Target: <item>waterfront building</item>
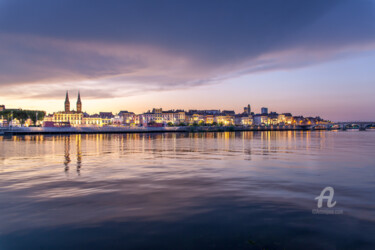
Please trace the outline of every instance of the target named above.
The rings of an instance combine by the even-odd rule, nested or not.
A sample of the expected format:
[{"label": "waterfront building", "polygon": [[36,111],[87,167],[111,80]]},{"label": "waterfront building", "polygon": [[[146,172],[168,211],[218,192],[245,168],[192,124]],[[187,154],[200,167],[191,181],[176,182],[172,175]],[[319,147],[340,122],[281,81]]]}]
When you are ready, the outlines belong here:
[{"label": "waterfront building", "polygon": [[290,125],[293,124],[293,117],[291,113],[283,113],[282,115],[284,116],[284,120],[286,121],[284,121],[286,125]]},{"label": "waterfront building", "polygon": [[73,127],[82,126],[103,126],[107,125],[112,124],[113,114],[110,112],[102,112],[98,115],[91,115],[82,112],[82,103],[79,91],[78,93],[76,105],[76,110],[70,110],[70,105],[69,94],[67,90],[64,105],[64,111],[55,112],[51,115],[46,116],[43,121],[49,126],[75,126]]},{"label": "waterfront building", "polygon": [[100,122],[99,126],[103,126],[112,125],[113,123],[113,118],[100,118]]},{"label": "waterfront building", "polygon": [[204,116],[203,114],[195,113],[190,115],[190,119],[188,123],[191,124],[197,123],[197,124],[201,122],[204,122],[205,118],[204,120]]},{"label": "waterfront building", "polygon": [[264,107],[262,107],[261,110],[261,114],[264,115],[268,114],[268,108]]},{"label": "waterfront building", "polygon": [[329,124],[329,122],[322,119],[323,118],[317,117],[306,117],[305,120],[305,124],[310,125],[316,125]]},{"label": "waterfront building", "polygon": [[[142,114],[138,119],[139,123],[143,123],[144,125],[145,126],[150,123],[162,124],[167,125],[165,124],[171,123],[175,125],[186,122],[187,116],[184,110],[173,110],[163,111],[162,108],[155,108],[153,110]],[[138,121],[136,121],[135,124],[138,124]]]},{"label": "waterfront building", "polygon": [[284,114],[278,114],[277,120],[277,124],[281,125],[285,125],[286,123],[286,118]]},{"label": "waterfront building", "polygon": [[118,114],[120,122],[120,123],[128,126],[132,126],[136,124],[135,117],[135,113],[126,111],[120,111]]},{"label": "waterfront building", "polygon": [[304,121],[304,117],[302,116],[293,116],[293,124],[299,125],[303,123]]},{"label": "waterfront building", "polygon": [[144,126],[146,126],[151,123],[163,124],[162,112],[162,108],[155,108],[151,111],[149,111],[147,112],[142,114],[142,122]]},{"label": "waterfront building", "polygon": [[228,126],[230,125],[234,125],[234,116],[228,115],[220,115],[215,117],[215,122],[220,125]]},{"label": "waterfront building", "polygon": [[184,122],[186,118],[185,111],[181,110],[170,110],[168,111],[162,111],[162,119],[164,124],[173,123],[171,124],[177,125]]},{"label": "waterfront building", "polygon": [[186,123],[191,124],[197,123],[200,124],[204,123],[205,124],[211,124],[215,122],[218,123],[224,124],[231,125],[235,124],[235,112],[231,110],[226,110],[222,111],[218,110],[189,110],[186,114]]},{"label": "waterfront building", "polygon": [[99,127],[104,125],[102,121],[103,120],[98,114],[90,115],[86,113],[84,113],[83,116],[82,126],[90,127],[91,126],[99,126]]},{"label": "waterfront building", "polygon": [[139,126],[143,124],[143,116],[140,114],[136,115],[135,114],[134,122],[136,126]]},{"label": "waterfront building", "polygon": [[252,115],[244,114],[240,115],[236,115],[235,118],[235,125],[244,126],[248,126],[253,125],[253,119]]},{"label": "waterfront building", "polygon": [[221,113],[220,110],[189,110],[186,114],[186,123],[189,124],[212,124],[215,122],[217,122],[217,119],[215,119],[219,116],[226,116],[226,115]]},{"label": "waterfront building", "polygon": [[212,124],[215,120],[214,115],[213,115],[208,114],[204,116],[204,120],[205,124]]},{"label": "waterfront building", "polygon": [[183,110],[176,110],[174,113],[174,119],[175,119],[177,123],[174,124],[177,124],[184,123],[186,119],[186,112]]},{"label": "waterfront building", "polygon": [[284,122],[281,120],[279,120],[279,114],[278,114],[275,112],[270,112],[268,115],[268,120],[267,124],[272,125],[278,125],[282,123]]},{"label": "waterfront building", "polygon": [[53,118],[52,121],[56,123],[67,123],[71,125],[72,126],[79,126],[83,124],[83,115],[82,111],[78,112],[78,109],[81,110],[82,106],[80,98],[80,94],[78,92],[77,105],[77,111],[71,110],[70,109],[70,103],[68,91],[67,90],[64,105],[64,111],[56,112],[53,114]]},{"label": "waterfront building", "polygon": [[100,126],[112,125],[114,120],[114,116],[115,117],[112,112],[99,112],[100,124]]},{"label": "waterfront building", "polygon": [[268,115],[264,114],[257,114],[253,116],[253,124],[256,125],[269,125],[269,119]]},{"label": "waterfront building", "polygon": [[126,125],[124,124],[123,123],[123,122],[122,118],[118,115],[114,115],[114,118],[112,118],[112,124],[115,125],[119,126],[120,125]]},{"label": "waterfront building", "polygon": [[253,120],[252,116],[244,116],[246,117],[242,117],[242,122],[241,120],[242,125],[246,126],[250,126],[253,125]]},{"label": "waterfront building", "polygon": [[246,115],[244,114],[238,114],[234,116],[234,123],[237,127],[238,126],[242,125],[242,116]]},{"label": "waterfront building", "polygon": [[203,112],[201,112],[197,110],[188,110],[190,111],[186,112],[185,119],[186,117],[185,123],[188,124],[193,124],[194,120],[194,118],[197,122],[199,118],[199,115],[203,115]]},{"label": "waterfront building", "polygon": [[54,113],[53,118],[53,122],[61,123],[62,122],[70,123],[73,126],[77,126],[82,124],[83,117],[83,113],[78,113],[74,111],[70,111],[72,112],[58,112]]}]

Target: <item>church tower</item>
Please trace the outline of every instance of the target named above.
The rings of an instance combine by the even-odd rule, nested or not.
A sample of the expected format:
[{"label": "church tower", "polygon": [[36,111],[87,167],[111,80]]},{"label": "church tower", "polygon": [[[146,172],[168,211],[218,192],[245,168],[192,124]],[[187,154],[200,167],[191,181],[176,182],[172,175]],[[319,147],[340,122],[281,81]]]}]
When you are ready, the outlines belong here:
[{"label": "church tower", "polygon": [[66,92],[65,107],[65,112],[70,112],[70,104],[69,100],[68,91]]},{"label": "church tower", "polygon": [[78,92],[78,96],[76,106],[77,112],[80,113],[82,112],[82,105],[80,96],[80,92]]}]

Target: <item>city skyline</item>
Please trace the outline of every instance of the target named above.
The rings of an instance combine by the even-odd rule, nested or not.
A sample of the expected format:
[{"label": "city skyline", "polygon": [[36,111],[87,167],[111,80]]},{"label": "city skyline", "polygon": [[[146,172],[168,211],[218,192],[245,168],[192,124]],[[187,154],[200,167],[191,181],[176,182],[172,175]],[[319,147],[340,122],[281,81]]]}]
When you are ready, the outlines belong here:
[{"label": "city skyline", "polygon": [[[65,101],[63,106],[61,103],[62,98],[60,98],[58,107],[57,109],[49,108],[45,109],[41,108],[37,109],[38,108],[18,107],[10,107],[6,105],[2,104],[0,106],[4,109],[11,110],[16,109],[20,110],[39,111],[44,111],[47,115],[51,115],[55,113],[72,111],[73,112],[80,112],[95,115],[102,113],[110,112],[114,115],[121,113],[125,110],[131,112],[135,114],[144,114],[150,112],[155,109],[159,109],[167,112],[170,111],[182,111],[186,112],[195,111],[207,111],[211,110],[226,111],[233,111],[237,114],[242,114],[247,106],[251,106],[251,112],[253,115],[264,114],[263,109],[267,109],[266,113],[287,114],[291,114],[296,117],[300,116],[305,117],[321,117],[334,122],[339,122],[339,120],[333,120],[323,116],[319,113],[311,115],[303,111],[303,110],[299,113],[295,113],[288,110],[270,109],[268,105],[258,106],[258,107],[248,104],[242,104],[242,107],[238,109],[231,107],[222,106],[222,108],[211,106],[208,108],[196,108],[177,107],[177,108],[172,105],[166,105],[170,108],[165,108],[159,105],[155,105],[151,107],[142,109],[140,111],[136,110],[126,109],[112,110],[96,108],[94,109],[86,106],[85,104],[82,108],[81,97],[81,91],[79,90],[76,91],[66,90],[65,97]],[[77,102],[74,101],[75,99],[70,103],[71,97],[75,98],[75,95],[71,96],[71,92],[76,92],[77,96]],[[359,121],[367,121],[365,120],[356,120]],[[86,104],[88,102],[85,100]],[[67,104],[67,100],[68,102],[68,107]]]},{"label": "city skyline", "polygon": [[[126,127],[130,128],[141,127],[145,128],[152,127],[171,127],[201,126],[205,127],[216,126],[222,127],[223,126],[234,128],[236,126],[240,128],[256,128],[257,125],[263,128],[282,128],[297,129],[308,128],[327,129],[336,128],[337,125],[319,116],[312,117],[299,114],[298,115],[287,112],[278,112],[274,110],[269,110],[268,107],[261,107],[261,112],[256,112],[249,103],[239,112],[229,109],[172,109],[166,110],[159,107],[155,107],[146,111],[136,113],[131,110],[121,110],[120,112],[104,111],[92,114],[85,112],[83,108],[80,91],[78,91],[76,104],[75,106],[68,89],[65,94],[63,109],[48,114],[42,110],[31,110],[15,109],[9,108],[4,105],[0,105],[0,127],[23,127],[36,126],[60,128],[75,127],[83,128],[96,127]],[[364,130],[367,126],[371,126],[372,122],[364,124]]]},{"label": "city skyline", "polygon": [[316,1],[312,2],[288,1],[274,1],[270,4],[262,1],[217,1],[214,9],[209,2],[195,1],[184,2],[164,1],[157,2],[137,1],[120,1],[109,5],[99,1],[82,2],[66,1],[59,3],[47,1],[6,1],[0,1],[0,66],[0,103],[10,108],[45,110],[50,113],[61,109],[61,93],[68,89],[73,92],[80,90],[85,102],[83,110],[92,113],[127,110],[140,113],[156,107],[167,109],[232,109],[239,113],[245,104],[250,103],[257,114],[264,105],[271,111],[287,112],[309,116],[321,116],[332,121],[359,120],[374,120],[375,116],[373,95],[375,91],[373,66],[375,62],[375,14],[374,1]]},{"label": "city skyline", "polygon": [[[156,106],[151,108],[147,110],[144,110],[140,112],[134,112],[131,110],[121,110],[115,112],[111,110],[99,110],[99,112],[90,113],[96,115],[99,113],[111,113],[114,115],[124,112],[130,112],[136,114],[143,114],[147,113],[154,112],[154,110],[162,110],[163,112],[176,111],[190,112],[195,111],[220,111],[218,112],[232,111],[236,114],[240,114],[247,113],[252,115],[263,114],[276,113],[287,114],[285,113],[292,114],[289,112],[279,112],[276,110],[270,110],[266,107],[262,106],[257,109],[253,109],[251,105],[249,103],[239,111],[227,107],[223,109],[214,108],[208,109],[200,109],[194,108],[196,109],[177,108],[165,109],[162,107]],[[46,115],[52,115],[55,113],[59,113],[63,112],[68,113],[80,113],[89,114],[86,110],[84,110],[82,106],[81,95],[80,91],[78,89],[77,96],[77,101],[72,100],[72,94],[66,89],[64,105],[62,109],[53,110],[52,112],[47,112],[44,110],[36,110],[24,109],[20,107],[18,108],[8,107],[4,105],[0,105],[0,111],[5,110],[14,110],[37,111],[42,111],[46,113]],[[298,114],[297,116],[303,116],[303,114]],[[259,109],[259,112],[256,111]]]}]

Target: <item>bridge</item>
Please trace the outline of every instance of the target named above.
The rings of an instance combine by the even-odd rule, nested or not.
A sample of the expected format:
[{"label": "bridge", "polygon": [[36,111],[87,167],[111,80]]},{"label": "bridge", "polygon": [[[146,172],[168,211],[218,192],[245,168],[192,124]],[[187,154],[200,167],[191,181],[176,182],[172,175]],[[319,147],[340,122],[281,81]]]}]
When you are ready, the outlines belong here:
[{"label": "bridge", "polygon": [[363,131],[370,128],[375,128],[375,121],[349,121],[347,122],[339,122],[327,124],[323,124],[311,125],[308,127],[311,129],[316,129],[320,128],[327,129],[337,129],[346,130],[350,128],[357,128],[362,131]]}]

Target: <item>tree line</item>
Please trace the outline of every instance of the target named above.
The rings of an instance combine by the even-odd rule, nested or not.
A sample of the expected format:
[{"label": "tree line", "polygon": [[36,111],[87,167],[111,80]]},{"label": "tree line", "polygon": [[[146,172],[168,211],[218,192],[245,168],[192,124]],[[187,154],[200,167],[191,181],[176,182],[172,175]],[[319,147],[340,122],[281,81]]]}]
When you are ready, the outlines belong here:
[{"label": "tree line", "polygon": [[11,109],[5,109],[7,110],[0,111],[0,118],[6,119],[9,123],[12,119],[16,119],[19,120],[21,124],[25,123],[27,119],[31,119],[35,125],[38,119],[39,120],[43,120],[46,114],[45,111],[31,110]]}]

